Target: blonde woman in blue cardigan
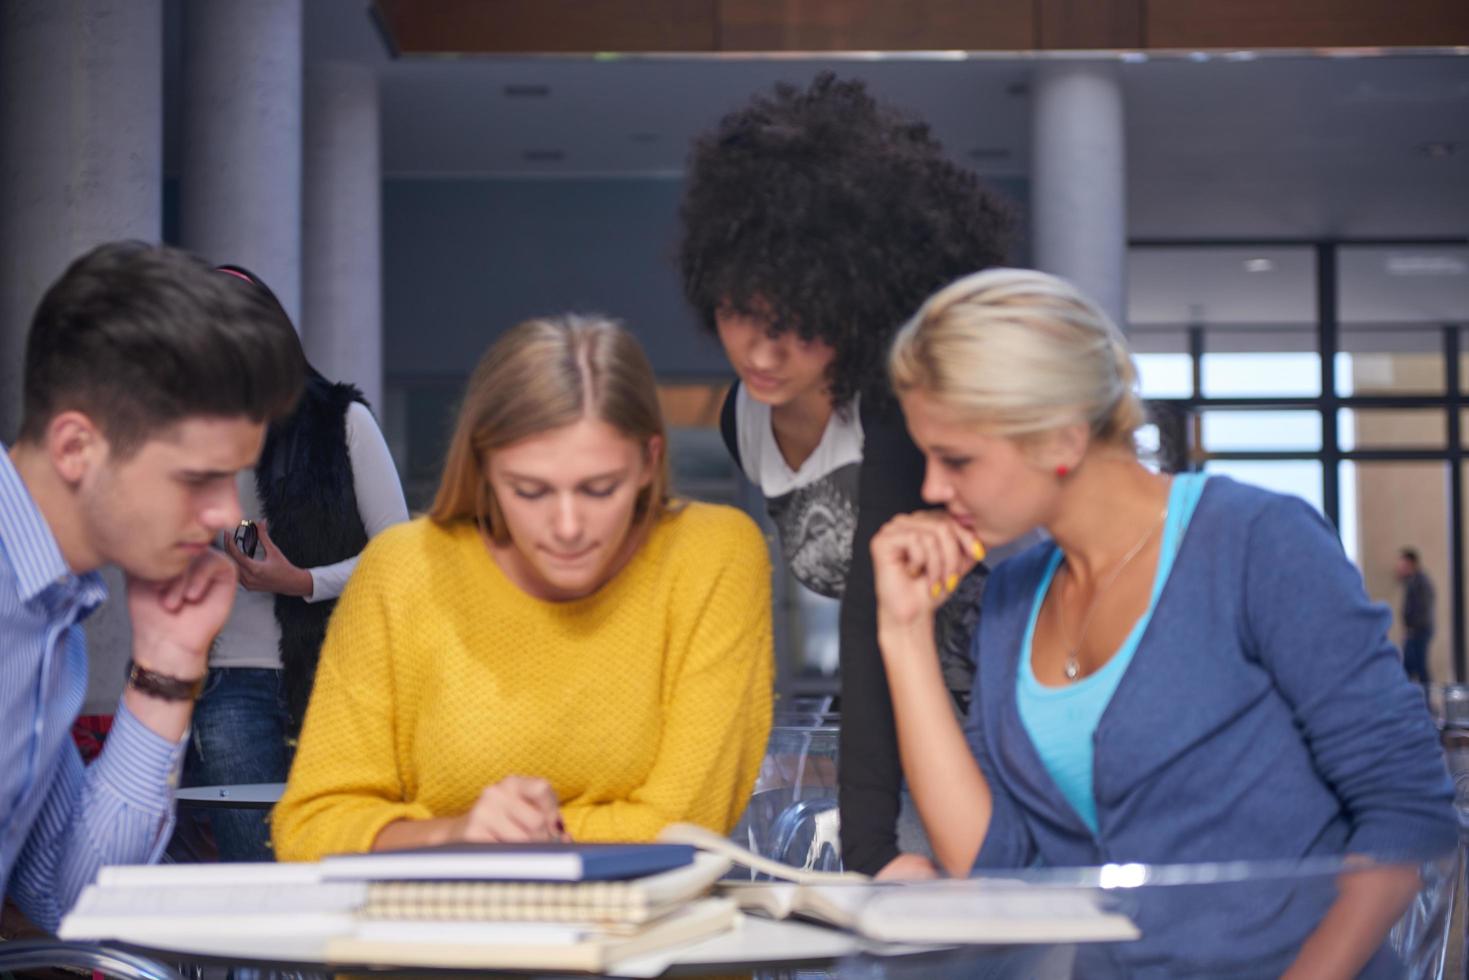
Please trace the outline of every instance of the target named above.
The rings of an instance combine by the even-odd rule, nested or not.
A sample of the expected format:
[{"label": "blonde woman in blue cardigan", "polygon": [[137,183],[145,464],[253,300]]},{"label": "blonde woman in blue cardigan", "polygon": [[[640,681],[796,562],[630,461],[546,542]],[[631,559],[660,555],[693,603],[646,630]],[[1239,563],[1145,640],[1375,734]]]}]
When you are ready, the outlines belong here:
[{"label": "blonde woman in blue cardigan", "polygon": [[[880,643],[894,699],[904,769],[941,865],[953,876],[997,868],[1285,859],[1351,854],[1386,861],[1420,861],[1452,850],[1456,837],[1451,786],[1420,692],[1407,681],[1387,636],[1391,614],[1370,601],[1329,525],[1300,500],[1204,474],[1159,475],[1140,465],[1132,436],[1144,418],[1131,357],[1117,328],[1068,282],[1034,271],[992,270],[962,279],[933,296],[896,338],[890,364],[909,428],[926,461],[924,498],[943,509],[896,517],[873,540]],[[1163,955],[1171,972],[1230,972],[1230,963],[1272,963],[1276,975],[1349,977],[1393,968],[1381,941],[1419,884],[1414,870],[1390,867],[1343,879],[1340,887],[1278,903],[1243,903],[1227,910],[1229,930],[1183,930],[1184,907],[1141,925],[1147,943],[1107,954],[1118,969],[1135,970]],[[983,602],[975,699],[963,728],[948,711],[932,640],[932,612],[977,556],[1038,526],[1051,538],[994,570]]]}]

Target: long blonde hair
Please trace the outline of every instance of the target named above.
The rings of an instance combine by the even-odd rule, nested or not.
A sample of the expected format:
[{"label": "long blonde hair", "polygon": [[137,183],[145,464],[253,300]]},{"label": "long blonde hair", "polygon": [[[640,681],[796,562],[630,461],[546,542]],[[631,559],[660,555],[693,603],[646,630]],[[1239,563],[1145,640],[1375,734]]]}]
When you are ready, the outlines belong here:
[{"label": "long blonde hair", "polygon": [[655,374],[637,340],[616,322],[603,317],[569,314],[528,320],[507,331],[483,355],[469,381],[449,449],[442,478],[429,516],[441,525],[472,518],[497,545],[510,541],[502,511],[486,476],[488,458],[495,451],[529,437],[591,417],[608,424],[646,449],[655,436],[663,445],[651,483],[641,490],[634,504],[633,534],[654,523],[669,505],[670,483],[666,431],[657,395]]},{"label": "long blonde hair", "polygon": [[993,434],[1022,439],[1079,422],[1087,423],[1097,442],[1133,448],[1135,430],[1147,420],[1137,389],[1137,371],[1121,332],[1098,306],[1064,279],[1033,270],[995,268],[961,278],[933,295],[895,337],[888,362],[895,391],[921,390]]}]

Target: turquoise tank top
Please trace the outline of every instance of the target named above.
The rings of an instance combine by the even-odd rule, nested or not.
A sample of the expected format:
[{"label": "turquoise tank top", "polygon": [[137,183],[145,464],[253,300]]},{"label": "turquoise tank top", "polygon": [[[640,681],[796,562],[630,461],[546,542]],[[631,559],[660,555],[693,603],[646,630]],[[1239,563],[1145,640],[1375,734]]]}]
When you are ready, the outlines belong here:
[{"label": "turquoise tank top", "polygon": [[1020,668],[1017,672],[1017,698],[1020,718],[1051,778],[1094,835],[1097,831],[1096,803],[1093,788],[1094,731],[1137,649],[1172,567],[1181,541],[1205,484],[1205,473],[1177,474],[1172,481],[1155,579],[1148,606],[1110,660],[1099,671],[1064,687],[1045,687],[1036,680],[1032,666],[1032,647],[1035,625],[1045,596],[1064,555],[1057,547],[1038,586],[1022,644]]}]

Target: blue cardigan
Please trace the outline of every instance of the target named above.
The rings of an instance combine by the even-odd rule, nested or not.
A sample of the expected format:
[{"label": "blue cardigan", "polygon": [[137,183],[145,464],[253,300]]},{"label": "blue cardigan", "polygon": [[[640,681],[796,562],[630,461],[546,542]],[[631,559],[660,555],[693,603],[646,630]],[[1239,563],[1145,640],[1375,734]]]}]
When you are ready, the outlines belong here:
[{"label": "blue cardigan", "polygon": [[[1098,831],[1095,838],[1052,782],[1021,722],[1016,701],[1017,664],[1028,613],[1055,543],[1045,542],[999,566],[990,574],[977,638],[978,674],[965,734],[994,794],[994,813],[973,870],[1128,862],[1173,863],[1284,859],[1348,853],[1417,861],[1450,852],[1456,843],[1453,791],[1421,691],[1409,681],[1387,636],[1391,613],[1370,601],[1330,526],[1305,502],[1214,476],[1206,485],[1149,625],[1094,734]],[[1170,948],[1169,934],[1186,943],[1189,960],[1206,969],[1246,937],[1285,956],[1314,925],[1330,895],[1296,896],[1290,901],[1250,901],[1226,913],[1203,895],[1191,926],[1185,900],[1163,918],[1138,910],[1144,934]]]}]

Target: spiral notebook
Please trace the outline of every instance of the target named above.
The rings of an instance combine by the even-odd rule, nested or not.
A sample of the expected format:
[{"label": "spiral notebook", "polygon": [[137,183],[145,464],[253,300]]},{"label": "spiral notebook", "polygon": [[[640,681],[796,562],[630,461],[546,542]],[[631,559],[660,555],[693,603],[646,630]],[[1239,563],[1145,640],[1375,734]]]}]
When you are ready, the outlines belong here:
[{"label": "spiral notebook", "polygon": [[559,882],[489,881],[379,881],[369,883],[359,916],[366,919],[460,921],[555,921],[572,923],[641,924],[660,918],[679,905],[705,894],[731,866],[729,858],[698,852],[689,865],[635,879],[612,881]]}]

